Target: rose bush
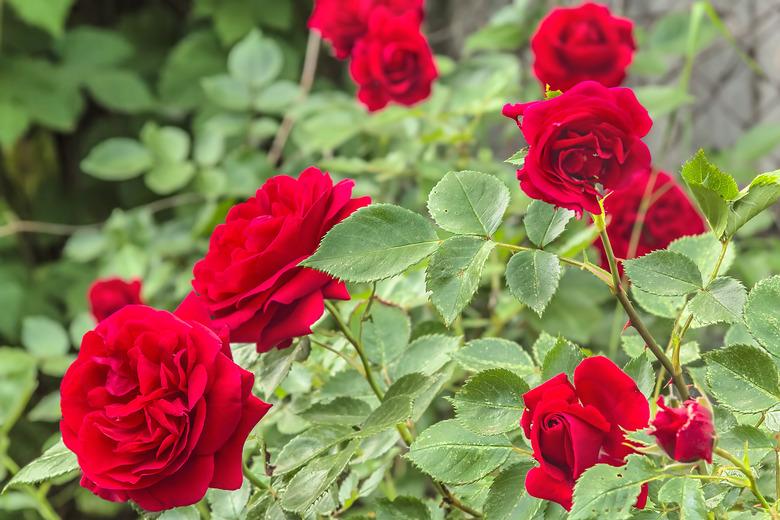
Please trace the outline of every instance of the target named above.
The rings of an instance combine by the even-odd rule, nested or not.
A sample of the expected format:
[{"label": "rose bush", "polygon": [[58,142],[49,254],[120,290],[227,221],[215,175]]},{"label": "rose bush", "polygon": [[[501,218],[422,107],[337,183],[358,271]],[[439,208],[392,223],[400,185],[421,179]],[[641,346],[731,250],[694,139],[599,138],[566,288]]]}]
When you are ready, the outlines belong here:
[{"label": "rose bush", "polygon": [[[98,14],[86,0],[46,10],[13,0],[3,3],[3,58],[0,62],[0,303],[0,497],[0,518],[307,519],[311,518],[526,519],[771,518],[777,514],[777,418],[780,390],[778,222],[772,206],[780,197],[780,176],[771,157],[780,141],[771,110],[753,110],[740,133],[739,102],[704,90],[714,76],[732,93],[731,77],[763,87],[766,43],[728,32],[744,19],[741,5],[724,12],[704,1],[649,11],[632,2],[566,7],[520,1],[475,18],[468,3],[407,0],[168,2],[105,2]],[[750,88],[751,107],[772,106],[764,88]],[[464,35],[464,15],[489,22]]]}]

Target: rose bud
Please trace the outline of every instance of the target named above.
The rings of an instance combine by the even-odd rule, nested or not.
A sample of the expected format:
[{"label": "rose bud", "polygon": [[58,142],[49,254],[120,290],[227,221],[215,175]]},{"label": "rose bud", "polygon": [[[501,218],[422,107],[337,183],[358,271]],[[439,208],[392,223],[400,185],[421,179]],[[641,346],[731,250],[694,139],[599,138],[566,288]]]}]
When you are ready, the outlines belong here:
[{"label": "rose bud", "polygon": [[690,399],[686,401],[683,406],[676,408],[666,406],[663,396],[659,396],[657,403],[660,409],[650,425],[654,428],[650,433],[655,436],[658,443],[670,457],[677,461],[686,463],[693,462],[703,459],[711,464],[715,435],[715,430],[711,411],[702,400]]},{"label": "rose bud", "polygon": [[140,296],[141,288],[141,280],[134,280],[127,282],[119,278],[107,278],[97,280],[92,284],[88,291],[88,299],[91,312],[97,321],[101,321],[120,309],[127,305],[143,303]]},{"label": "rose bud", "polygon": [[[625,432],[646,428],[649,417],[649,405],[633,380],[610,360],[601,355],[583,360],[574,371],[574,385],[563,373],[523,394],[525,409],[520,422],[526,437],[530,439],[534,457],[540,464],[528,472],[525,482],[526,490],[531,496],[556,502],[567,509],[571,508],[573,491],[576,481],[585,470],[600,462],[621,467],[625,462],[625,457],[634,451],[626,444]],[[647,487],[643,486],[635,507],[643,508],[647,498]]]},{"label": "rose bud", "polygon": [[328,174],[312,167],[305,170],[297,178],[281,175],[268,179],[252,198],[231,208],[224,223],[217,226],[211,236],[209,249],[205,257],[196,263],[193,270],[193,290],[176,311],[177,315],[186,319],[199,321],[218,331],[227,328],[231,342],[256,343],[259,352],[290,346],[293,338],[309,334],[312,326],[324,313],[324,299],[349,300],[349,294],[344,283],[324,273],[298,265],[314,253],[324,235],[335,225],[357,209],[371,203],[368,197],[352,198],[353,180],[344,180],[335,184]]},{"label": "rose bud", "polygon": [[504,115],[516,121],[528,145],[528,151],[522,168],[516,172],[521,188],[530,198],[542,200],[556,206],[573,210],[580,214],[585,211],[599,215],[601,209],[598,202],[610,192],[626,187],[638,175],[647,173],[650,169],[651,159],[650,152],[642,139],[650,130],[652,122],[645,108],[640,104],[632,90],[620,87],[608,88],[592,81],[586,81],[551,99],[520,104],[507,104],[502,111]]},{"label": "rose bud", "polygon": [[168,312],[141,305],[130,305],[122,308],[84,335],[78,357],[68,369],[61,383],[61,430],[64,444],[76,454],[82,473],[81,485],[103,498],[112,501],[133,501],[145,510],[156,511],[193,504],[202,499],[208,488],[235,490],[242,485],[242,450],[248,435],[271,406],[252,395],[254,375],[233,362],[228,341],[202,324],[183,320]]}]

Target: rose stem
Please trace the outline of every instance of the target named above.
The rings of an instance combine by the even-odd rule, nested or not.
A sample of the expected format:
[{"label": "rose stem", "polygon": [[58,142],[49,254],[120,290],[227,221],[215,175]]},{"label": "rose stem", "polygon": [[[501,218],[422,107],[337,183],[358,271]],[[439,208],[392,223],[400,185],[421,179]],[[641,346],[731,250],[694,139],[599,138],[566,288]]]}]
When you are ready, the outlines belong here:
[{"label": "rose stem", "polygon": [[777,515],[771,508],[767,501],[759,490],[756,480],[751,469],[733,455],[722,448],[716,447],[714,453],[727,460],[733,464],[739,471],[743,473],[749,482],[749,486],[752,492],[765,509],[769,512],[772,517],[776,519]]},{"label": "rose stem", "polygon": [[689,399],[689,393],[681,373],[675,371],[672,363],[657,343],[654,338],[641,319],[622,286],[620,279],[615,255],[604,225],[604,213],[600,215],[593,215],[599,229],[601,238],[607,257],[612,277],[613,286],[612,290],[628,315],[629,319],[656,358],[660,361],[662,365],[670,374],[683,400]]},{"label": "rose stem", "polygon": [[[686,301],[676,318],[666,351],[672,350],[674,366],[677,371],[681,370],[679,363],[679,354],[683,339],[692,322],[693,317],[690,313],[684,325],[680,328],[680,320],[688,301]],[[721,251],[705,286],[711,284],[717,277],[727,252],[730,241],[725,240],[721,242]],[[665,370],[663,366],[659,372],[655,387],[653,404],[659,394],[662,382],[665,375]]]},{"label": "rose stem", "polygon": [[[335,321],[338,327],[345,337],[353,346],[357,352],[362,362],[365,373],[365,377],[377,398],[381,401],[384,399],[384,394],[376,381],[360,340],[356,338],[349,326],[344,322],[336,306],[332,302],[325,300],[325,306]],[[444,484],[434,479],[431,479],[434,486],[443,497],[445,502],[460,510],[477,518],[483,517],[479,512],[467,505],[462,503]],[[396,426],[401,437],[408,447],[411,445],[414,439],[406,424],[401,423]]]}]

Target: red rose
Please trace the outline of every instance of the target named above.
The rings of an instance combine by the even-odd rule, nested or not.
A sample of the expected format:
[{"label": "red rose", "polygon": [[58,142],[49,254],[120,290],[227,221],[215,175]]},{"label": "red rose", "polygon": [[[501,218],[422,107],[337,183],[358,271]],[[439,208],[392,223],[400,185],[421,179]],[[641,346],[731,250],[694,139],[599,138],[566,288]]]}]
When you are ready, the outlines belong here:
[{"label": "red rose", "polygon": [[97,279],[91,286],[88,291],[88,298],[91,311],[97,321],[101,321],[126,305],[137,304],[143,303],[140,296],[141,286],[141,280],[134,280],[127,282],[118,278]]},{"label": "red rose", "polygon": [[694,399],[687,400],[682,407],[672,408],[665,405],[663,397],[659,396],[657,403],[660,409],[652,422],[653,430],[651,434],[655,436],[659,445],[663,448],[670,457],[677,461],[686,463],[693,462],[703,459],[711,464],[715,435],[712,413],[707,406]]},{"label": "red rose", "polygon": [[323,38],[331,43],[337,58],[344,59],[349,56],[356,41],[367,32],[369,18],[372,10],[379,6],[384,6],[398,14],[410,11],[422,14],[423,0],[315,0],[314,9],[308,23],[309,28],[318,30]]},{"label": "red rose", "polygon": [[[690,200],[684,191],[671,176],[663,172],[658,171],[653,173],[647,172],[636,177],[634,181],[623,189],[614,192],[605,201],[605,210],[609,220],[607,232],[615,254],[618,258],[625,259],[639,257],[658,249],[664,249],[675,239],[685,236],[702,234],[706,231],[706,224],[696,207]],[[641,226],[641,231],[632,246],[632,234],[639,215],[640,205],[646,193],[650,203]],[[601,241],[597,239],[596,244],[601,253],[601,264],[606,269],[610,268]]]},{"label": "red rose", "polygon": [[231,208],[224,224],[217,226],[212,235],[208,252],[194,267],[193,291],[176,311],[177,315],[207,323],[216,330],[225,327],[229,330],[231,342],[255,342],[262,353],[276,346],[283,348],[291,344],[293,338],[311,333],[310,326],[324,313],[324,299],[350,299],[344,284],[321,272],[297,266],[301,262],[313,254],[323,236],[337,223],[357,209],[370,203],[369,197],[351,199],[353,180],[344,180],[334,186],[329,175],[315,168],[308,168],[301,173],[298,179],[286,176],[276,176],[265,182],[254,197]]},{"label": "red rose", "polygon": [[420,31],[420,17],[418,12],[409,10],[402,14],[395,14],[387,8],[380,7],[373,10],[370,18],[367,32],[354,46],[350,68],[351,75],[358,86],[358,99],[372,111],[379,110],[392,101],[408,106],[425,99],[430,95],[432,83],[438,75],[431,50],[425,37]]},{"label": "red rose", "polygon": [[600,214],[598,200],[611,191],[627,185],[635,175],[649,171],[651,158],[648,148],[640,139],[650,131],[653,122],[630,88],[607,88],[595,82],[587,81],[552,99],[515,105],[507,104],[502,111],[504,115],[516,120],[528,144],[528,152],[522,169],[517,172],[521,187],[528,196],[581,213],[585,211]]},{"label": "red rose", "polygon": [[146,510],[155,511],[192,504],[202,499],[208,487],[236,490],[242,483],[242,448],[249,433],[271,406],[252,396],[253,375],[232,362],[229,344],[202,324],[185,322],[172,314],[140,305],[123,307],[84,336],[78,357],[65,374],[61,386],[62,432],[64,444],[76,454],[83,473],[82,485],[102,497],[114,501],[132,500]]},{"label": "red rose", "polygon": [[633,36],[633,23],[627,19],[613,16],[605,5],[586,3],[578,7],[570,8],[555,8],[543,19],[531,40],[531,47],[535,57],[533,70],[543,87],[548,83],[553,90],[567,90],[583,80],[594,80],[607,87],[619,86],[625,78],[627,68],[630,64],[636,47]]},{"label": "red rose", "polygon": [[[649,418],[649,407],[646,399],[632,379],[607,358],[599,356],[584,359],[575,370],[573,386],[564,373],[523,394],[525,408],[521,421],[525,436],[530,439],[534,456],[540,465],[528,471],[525,483],[527,492],[534,497],[557,502],[567,509],[571,509],[573,489],[576,481],[583,472],[597,463],[605,463],[616,466],[622,465],[626,456],[633,451],[625,445],[624,430],[637,430],[647,426]],[[637,501],[637,507],[644,507],[648,490],[644,488]]]}]

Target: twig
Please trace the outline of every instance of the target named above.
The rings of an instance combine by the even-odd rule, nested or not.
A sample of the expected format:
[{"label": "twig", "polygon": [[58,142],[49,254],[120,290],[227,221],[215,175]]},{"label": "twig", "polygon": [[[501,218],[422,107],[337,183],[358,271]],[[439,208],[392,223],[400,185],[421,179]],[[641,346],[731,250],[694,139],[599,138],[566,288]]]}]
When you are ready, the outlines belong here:
[{"label": "twig", "polygon": [[[299,85],[300,90],[296,104],[297,107],[307,98],[313,83],[316,71],[321,39],[315,31],[310,31],[307,43],[302,73]],[[268,161],[275,168],[281,158],[285,144],[290,134],[295,121],[292,111],[288,111],[284,117],[268,154]]]}]

